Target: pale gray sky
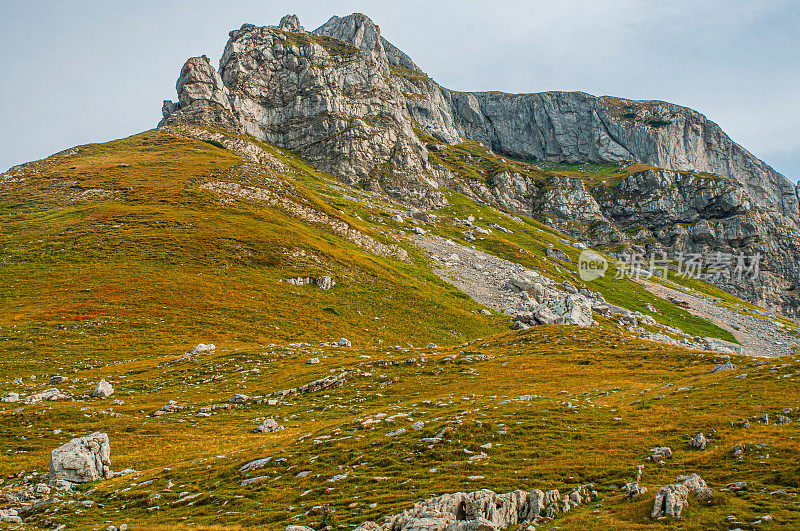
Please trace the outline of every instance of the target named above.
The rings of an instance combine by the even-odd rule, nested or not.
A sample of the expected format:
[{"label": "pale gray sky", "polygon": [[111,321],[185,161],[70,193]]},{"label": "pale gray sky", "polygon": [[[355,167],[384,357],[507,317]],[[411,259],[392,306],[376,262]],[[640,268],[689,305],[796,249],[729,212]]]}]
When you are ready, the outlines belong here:
[{"label": "pale gray sky", "polygon": [[122,137],[151,128],[159,121],[162,99],[176,99],[174,85],[180,68],[188,57],[207,54],[216,65],[230,30],[246,23],[274,25],[284,13],[297,13],[306,29],[316,28],[331,16],[363,12],[380,25],[383,35],[411,56],[418,65],[442,85],[455,90],[498,90],[512,92],[572,90],[637,99],[662,99],[694,108],[718,123],[735,140],[796,182],[800,173],[800,1],[606,0],[488,2],[412,0],[392,4],[374,1],[147,1],[0,1],[0,100],[3,106],[0,128],[0,171],[18,163],[42,157],[74,145]]}]

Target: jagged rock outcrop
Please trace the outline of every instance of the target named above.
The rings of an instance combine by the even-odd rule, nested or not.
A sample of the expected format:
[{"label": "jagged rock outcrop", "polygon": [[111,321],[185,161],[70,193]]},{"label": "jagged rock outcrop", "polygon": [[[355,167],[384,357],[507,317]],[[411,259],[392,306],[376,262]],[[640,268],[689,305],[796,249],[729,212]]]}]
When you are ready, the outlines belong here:
[{"label": "jagged rock outcrop", "polygon": [[366,522],[357,529],[379,531],[499,531],[521,523],[523,530],[529,525],[543,523],[582,504],[594,501],[599,497],[592,484],[581,486],[562,496],[556,488],[545,492],[536,488],[529,492],[520,490],[499,494],[487,489],[467,493],[461,492],[439,496],[416,503],[413,507],[386,519],[385,523],[381,525],[371,522]]},{"label": "jagged rock outcrop", "polygon": [[[631,174],[613,188],[598,187],[595,193],[601,212],[617,228],[632,233],[631,242],[650,252],[666,252],[670,256],[700,254],[708,257],[719,253],[733,257],[732,263],[717,275],[710,275],[706,280],[742,298],[783,312],[788,315],[796,315],[800,285],[800,235],[792,219],[773,211],[765,210],[755,204],[746,188],[733,179],[709,175],[651,169]],[[735,275],[738,257],[750,257],[760,255],[758,274]]]},{"label": "jagged rock outcrop", "polygon": [[[756,281],[714,278],[716,285],[754,302],[793,316],[800,305],[800,188],[730,139],[716,124],[692,109],[657,101],[636,101],[572,91],[523,94],[453,92],[432,81],[409,57],[381,36],[380,28],[362,13],[333,18],[310,33],[293,14],[283,17],[278,26],[259,27],[247,24],[232,32],[216,71],[205,56],[188,59],[177,81],[178,103],[164,101],[162,125],[214,125],[292,150],[314,164],[354,184],[382,192],[416,207],[433,208],[446,204],[443,186],[482,200],[498,208],[540,219],[576,238],[598,245],[677,253],[761,253],[764,264]],[[539,161],[650,164],[612,186],[588,188],[585,180],[551,174],[543,181],[512,171],[493,172],[485,181],[465,179],[428,157],[438,147],[421,141],[414,128],[446,145],[475,140],[498,154]]]},{"label": "jagged rock outcrop", "polygon": [[314,33],[305,32],[295,16],[284,17],[279,26],[259,27],[247,24],[230,33],[217,73],[204,57],[188,59],[177,84],[179,103],[164,102],[162,125],[189,123],[222,126],[292,150],[319,167],[344,177],[347,181],[383,191],[401,200],[427,207],[442,206],[446,201],[437,190],[438,185],[427,173],[427,151],[416,135],[402,94],[390,74],[378,27],[361,14],[341,19],[335,17]]},{"label": "jagged rock outcrop", "polygon": [[403,87],[412,117],[428,132],[446,142],[457,142],[460,137],[478,141],[497,152],[527,159],[574,163],[635,161],[673,170],[709,173],[732,178],[743,185],[756,205],[797,221],[800,210],[797,191],[790,181],[730,139],[718,125],[692,109],[658,101],[635,101],[612,97],[597,97],[580,92],[549,92],[529,94],[509,94],[498,92],[454,92],[443,88],[425,75],[396,75]]},{"label": "jagged rock outcrop", "polygon": [[706,485],[705,481],[696,474],[692,474],[688,476],[679,476],[677,479],[678,483],[664,486],[657,492],[651,514],[651,518],[673,517],[680,518],[683,508],[688,506],[688,494],[695,493],[699,499],[707,500],[713,497],[714,491]]}]

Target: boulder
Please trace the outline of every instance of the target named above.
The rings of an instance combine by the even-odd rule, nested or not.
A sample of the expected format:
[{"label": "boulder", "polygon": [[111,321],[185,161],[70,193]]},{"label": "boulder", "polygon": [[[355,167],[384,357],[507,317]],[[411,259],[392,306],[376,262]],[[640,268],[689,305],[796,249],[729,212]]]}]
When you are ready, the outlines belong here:
[{"label": "boulder", "polygon": [[657,492],[650,518],[671,517],[679,518],[684,506],[688,504],[688,495],[689,491],[686,486],[679,484],[674,484],[663,487]]},{"label": "boulder", "polygon": [[543,325],[550,324],[560,324],[584,326],[590,326],[592,323],[592,308],[591,303],[588,298],[580,294],[575,293],[566,295],[553,303],[542,303],[535,307],[532,312],[538,322]]},{"label": "boulder", "polygon": [[194,347],[191,351],[184,354],[183,357],[187,358],[191,358],[199,354],[204,353],[214,353],[216,348],[214,344],[206,344],[200,343]]},{"label": "boulder", "polygon": [[545,508],[545,495],[543,491],[539,489],[530,490],[529,497],[528,510],[526,515],[526,519],[532,521],[538,520]]},{"label": "boulder", "polygon": [[679,476],[677,479],[679,483],[668,485],[663,487],[657,492],[651,514],[651,518],[673,517],[679,518],[684,507],[688,506],[688,495],[693,492],[701,499],[710,499],[713,495],[713,490],[707,487],[706,483],[696,474],[692,474],[688,476]]},{"label": "boulder", "polygon": [[229,403],[236,404],[242,404],[246,402],[249,398],[249,395],[239,394],[238,393],[234,395],[229,399]]},{"label": "boulder", "polygon": [[264,420],[260,425],[252,430],[252,433],[269,433],[279,431],[285,429],[284,427],[279,425],[273,418],[269,418]]},{"label": "boulder", "polygon": [[702,432],[698,433],[691,438],[689,442],[689,446],[696,449],[701,450],[705,450],[707,443],[706,439]]},{"label": "boulder", "polygon": [[351,341],[345,338],[341,338],[337,343],[339,347],[351,347],[352,345]]},{"label": "boulder", "polygon": [[545,251],[547,257],[567,262],[571,262],[567,254],[563,251],[559,249],[551,248],[547,248]]},{"label": "boulder", "polygon": [[101,379],[101,380],[96,387],[92,393],[92,397],[99,398],[107,398],[111,396],[114,392],[113,386],[105,379]]},{"label": "boulder", "polygon": [[0,509],[0,522],[6,523],[17,524],[23,524],[23,520],[18,515],[17,510],[9,508],[11,509]]},{"label": "boulder", "polygon": [[87,436],[73,439],[69,442],[51,451],[49,480],[50,486],[55,486],[59,480],[67,481],[71,483],[82,483],[91,482],[103,478],[109,479],[112,475],[110,457],[110,446],[108,437],[106,433],[96,432]]},{"label": "boulder", "polygon": [[717,364],[711,369],[711,373],[717,373],[726,371],[735,370],[736,366],[729,361],[725,361],[724,363]]},{"label": "boulder", "polygon": [[1,399],[0,397],[0,402],[9,403],[14,403],[20,401],[19,394],[15,392],[10,392],[2,397]]}]

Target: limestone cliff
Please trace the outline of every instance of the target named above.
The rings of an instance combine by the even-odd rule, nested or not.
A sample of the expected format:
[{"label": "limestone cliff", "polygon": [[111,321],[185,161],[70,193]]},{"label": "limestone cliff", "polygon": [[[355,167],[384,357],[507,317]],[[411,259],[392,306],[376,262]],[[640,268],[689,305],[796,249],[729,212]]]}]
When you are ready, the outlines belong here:
[{"label": "limestone cliff", "polygon": [[[248,24],[231,32],[217,72],[205,57],[189,58],[177,81],[178,103],[164,101],[162,125],[189,123],[219,126],[292,150],[310,162],[352,184],[379,191],[419,208],[434,208],[447,204],[441,188],[451,188],[508,211],[535,217],[594,245],[694,252],[761,252],[765,257],[765,273],[759,281],[745,284],[723,279],[720,287],[791,315],[797,312],[800,288],[800,188],[730,139],[719,126],[694,110],[659,101],[638,101],[574,92],[519,94],[450,91],[429,78],[409,57],[381,36],[380,28],[362,14],[333,18],[311,33],[304,29],[295,15],[286,15],[277,26],[260,27]],[[432,155],[438,148],[429,138],[446,146],[475,140],[499,156],[558,163],[639,163],[649,165],[612,186],[590,187],[582,179],[556,174],[545,176],[509,171],[495,171],[484,180],[467,179]]]}]

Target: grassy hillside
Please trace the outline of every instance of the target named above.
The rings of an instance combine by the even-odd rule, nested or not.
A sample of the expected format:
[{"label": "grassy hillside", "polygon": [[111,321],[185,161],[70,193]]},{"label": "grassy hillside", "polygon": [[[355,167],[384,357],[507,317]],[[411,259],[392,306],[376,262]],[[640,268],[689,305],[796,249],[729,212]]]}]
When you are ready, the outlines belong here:
[{"label": "grassy hillside", "polygon": [[[293,341],[337,339],[344,335],[361,344],[453,342],[502,329],[505,323],[473,312],[478,306],[434,275],[410,244],[392,241],[362,222],[328,205],[318,194],[287,176],[256,176],[236,172],[246,162],[226,150],[198,140],[174,138],[156,130],[106,144],[83,146],[73,156],[48,159],[24,171],[28,176],[0,188],[2,266],[0,270],[0,303],[8,310],[0,315],[0,326],[6,334],[4,364],[38,363],[25,352],[55,354],[89,348],[92,356],[110,361],[193,341]],[[199,185],[213,179],[236,182],[278,178],[283,193],[380,241],[404,247],[413,255],[409,262],[373,255],[322,226],[308,225],[282,209],[242,199],[225,204]],[[289,277],[331,275],[337,283],[330,291],[280,282]]]},{"label": "grassy hillside", "polygon": [[[70,378],[57,386],[73,399],[36,404],[0,403],[1,491],[14,492],[19,482],[47,469],[50,449],[98,429],[110,434],[113,469],[135,468],[138,473],[93,484],[38,509],[30,526],[98,528],[126,523],[133,528],[283,528],[289,523],[320,524],[323,504],[330,507],[337,522],[348,527],[368,519],[379,521],[431,495],[462,490],[570,487],[593,481],[604,498],[601,505],[578,508],[554,523],[562,528],[632,528],[645,525],[655,491],[679,474],[699,472],[715,490],[734,480],[750,483],[745,493],[719,492],[712,506],[691,505],[681,524],[688,529],[726,528],[725,516],[733,514],[744,523],[770,512],[775,527],[786,526],[797,516],[796,499],[770,492],[798,489],[798,423],[740,428],[740,420],[797,407],[799,366],[796,357],[765,365],[734,358],[739,371],[711,374],[716,357],[625,337],[609,319],[590,329],[554,326],[510,333],[504,316],[480,314],[481,306],[433,274],[430,261],[408,239],[409,226],[390,220],[399,205],[346,186],[282,150],[241,137],[223,137],[254,149],[265,165],[240,157],[218,140],[202,140],[155,130],[112,142],[79,147],[0,175],[0,393],[31,394],[50,387],[54,374]],[[450,205],[422,228],[537,269],[558,281],[579,282],[574,264],[545,258],[547,246],[564,250],[574,262],[579,252],[568,238],[536,221],[514,219],[451,192]],[[587,284],[611,302],[644,312],[693,334],[730,338],[727,332],[651,295],[634,282],[606,278]],[[620,489],[655,445],[672,445],[677,454],[665,467],[648,463],[644,481],[651,492],[636,502],[623,502]],[[467,243],[453,219],[470,215],[480,224],[497,223],[512,230]],[[343,386],[307,394],[267,395],[347,371]],[[337,283],[331,290],[288,284],[289,277],[330,275]],[[101,376],[111,381],[122,404],[88,397]],[[687,450],[688,437],[699,430],[711,438],[705,453]],[[270,416],[287,429],[271,434],[253,434],[249,431]],[[200,342],[217,344],[216,352],[185,360],[181,355]],[[266,467],[243,474],[238,467],[261,457],[273,457]],[[729,448],[739,442],[752,443],[741,462],[732,459]],[[451,427],[443,442],[430,448],[419,440]],[[172,400],[186,408],[157,418],[151,414]],[[352,340],[353,348],[319,346],[342,337]],[[227,404],[235,392],[251,396],[243,405]],[[412,420],[426,423],[421,431],[410,430]],[[393,438],[386,435],[402,426],[409,430]]]},{"label": "grassy hillside", "polygon": [[[101,377],[111,378],[124,405],[90,399],[25,407],[25,414],[3,414],[2,442],[7,451],[3,472],[46,468],[49,450],[73,437],[100,429],[110,434],[114,469],[134,467],[139,473],[95,484],[77,498],[97,501],[93,508],[78,511],[63,505],[36,520],[82,527],[108,520],[147,529],[176,526],[279,529],[291,522],[319,525],[322,505],[330,506],[338,523],[352,525],[394,514],[431,495],[489,487],[500,492],[517,488],[568,488],[591,481],[603,496],[600,505],[576,509],[554,522],[560,529],[633,528],[650,523],[648,516],[655,491],[681,474],[698,473],[718,492],[711,506],[693,501],[680,522],[685,529],[725,529],[728,514],[745,523],[770,513],[775,528],[787,528],[798,513],[795,498],[770,493],[780,490],[794,492],[798,487],[798,424],[764,426],[753,419],[767,413],[772,419],[786,407],[797,413],[799,359],[782,360],[777,369],[734,358],[742,370],[711,375],[714,357],[628,339],[615,332],[554,326],[488,338],[452,350],[316,349],[305,347],[234,348],[183,362],[173,354],[77,371],[63,388],[81,396]],[[323,377],[332,371],[350,373],[343,387],[304,395],[284,397],[271,406],[257,397]],[[620,486],[632,479],[637,464],[646,464],[643,482],[651,492],[634,502],[624,502]],[[645,462],[650,447],[671,445],[676,455],[664,465]],[[248,433],[264,417],[276,417],[287,429],[273,434]],[[156,419],[149,414],[174,399],[187,409]],[[700,430],[711,440],[703,452],[688,449],[688,438]],[[263,457],[273,457],[266,467],[245,473],[237,471],[244,464]],[[245,404],[222,409],[235,392],[256,396]],[[420,440],[452,427],[442,444],[430,446]],[[746,480],[747,490],[739,493],[720,491],[727,483]],[[731,447],[740,442],[747,446],[742,464],[733,459]],[[217,406],[210,418],[197,417],[201,407]],[[382,413],[396,420],[362,425]],[[303,363],[311,355],[322,358],[318,366]],[[413,421],[426,422],[419,432],[409,429]],[[402,426],[409,431],[395,437],[386,435]],[[740,428],[742,418],[751,418],[751,429]],[[457,355],[455,364],[443,361],[450,354]],[[260,478],[245,487],[240,483],[247,478]],[[495,357],[475,362],[475,354]],[[469,460],[483,451],[489,458]]]}]

